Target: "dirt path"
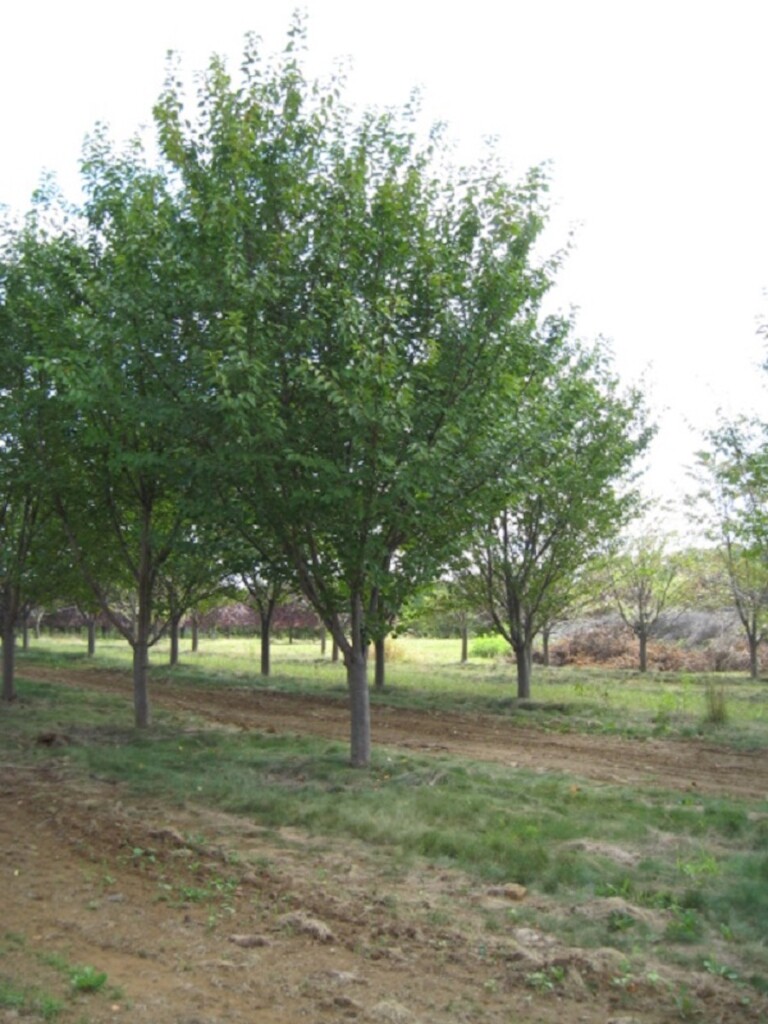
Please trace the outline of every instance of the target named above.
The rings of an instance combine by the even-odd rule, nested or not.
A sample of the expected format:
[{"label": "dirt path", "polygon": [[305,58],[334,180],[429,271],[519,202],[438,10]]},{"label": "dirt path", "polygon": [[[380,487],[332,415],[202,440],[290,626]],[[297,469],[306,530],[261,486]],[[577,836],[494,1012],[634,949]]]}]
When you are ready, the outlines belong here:
[{"label": "dirt path", "polygon": [[[553,733],[516,724],[513,719],[497,716],[404,710],[390,707],[375,707],[371,713],[374,744],[496,762],[544,772],[562,772],[599,782],[688,790],[707,794],[768,800],[768,756],[762,751],[735,751],[704,741],[631,740],[622,737]],[[155,705],[175,711],[192,713],[210,721],[239,728],[282,733],[312,734],[343,741],[348,738],[348,715],[344,701],[238,689],[203,690],[165,682],[153,687],[152,698]],[[24,674],[30,678],[44,679],[77,686],[86,685],[110,691],[130,691],[130,681],[125,673],[94,671],[62,671],[24,665]]]},{"label": "dirt path", "polygon": [[[60,998],[59,1024],[350,1024],[666,1024],[679,1018],[681,992],[690,1002],[692,1018],[712,1024],[754,1024],[768,1019],[768,1004],[753,992],[749,1005],[740,1005],[729,982],[704,974],[674,972],[659,949],[659,963],[649,965],[663,981],[629,977],[624,956],[615,950],[565,947],[542,928],[518,925],[510,895],[469,881],[461,873],[426,867],[394,873],[385,855],[350,841],[313,840],[294,830],[264,830],[248,820],[199,807],[138,803],[107,781],[79,776],[62,761],[36,769],[0,759],[0,1023],[48,1020],[40,992]],[[768,769],[760,758],[699,744],[641,743],[540,733],[494,718],[378,710],[373,724],[377,743],[571,773],[600,781],[690,787],[703,791],[760,795],[768,792]],[[166,684],[154,687],[154,703],[236,728],[313,733],[345,739],[346,708],[333,702],[227,690],[204,692]],[[25,665],[23,675],[73,685],[130,689],[122,673],[51,671]],[[70,980],[73,968],[87,964],[109,978],[98,993],[73,993]],[[546,898],[526,893],[521,904],[536,921],[552,911]],[[9,984],[28,995],[22,1009],[1,1001]]]}]

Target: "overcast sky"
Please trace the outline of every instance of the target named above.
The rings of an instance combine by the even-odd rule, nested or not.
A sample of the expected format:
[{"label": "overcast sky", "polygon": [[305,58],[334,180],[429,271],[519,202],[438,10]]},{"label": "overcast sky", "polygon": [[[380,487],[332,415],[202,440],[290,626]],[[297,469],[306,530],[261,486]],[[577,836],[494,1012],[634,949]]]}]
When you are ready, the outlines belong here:
[{"label": "overcast sky", "polygon": [[[619,372],[628,382],[642,379],[661,429],[648,478],[648,489],[672,497],[686,486],[684,469],[718,411],[762,411],[765,345],[756,334],[758,320],[768,321],[768,141],[765,135],[768,4],[757,0],[484,0],[472,2],[307,0],[310,73],[325,76],[339,57],[352,59],[348,97],[364,104],[400,105],[418,85],[428,119],[445,121],[463,159],[480,156],[483,137],[493,135],[514,176],[539,161],[551,161],[553,209],[547,243],[558,249],[575,227],[575,248],[561,274],[556,300],[563,308],[578,307],[579,334],[610,338]],[[41,0],[7,7],[0,36],[0,202],[22,212],[44,168],[55,171],[66,194],[76,197],[80,144],[98,119],[107,122],[120,140],[148,122],[163,81],[166,51],[176,49],[189,71],[203,68],[213,51],[229,55],[235,68],[247,30],[262,34],[267,50],[281,48],[294,3],[289,0],[220,0],[195,7],[186,0],[141,0],[119,5],[97,0]]]}]

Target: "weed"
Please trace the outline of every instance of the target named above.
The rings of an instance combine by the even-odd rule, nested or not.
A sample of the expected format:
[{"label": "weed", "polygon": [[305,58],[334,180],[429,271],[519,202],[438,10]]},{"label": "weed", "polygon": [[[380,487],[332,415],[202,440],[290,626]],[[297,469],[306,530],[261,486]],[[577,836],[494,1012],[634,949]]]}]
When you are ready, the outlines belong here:
[{"label": "weed", "polygon": [[707,972],[713,975],[724,978],[731,981],[739,981],[739,974],[730,967],[713,959],[704,959],[701,964]]},{"label": "weed", "polygon": [[673,996],[674,1005],[678,1016],[681,1020],[688,1021],[693,1020],[701,1016],[701,1012],[696,1003],[687,986],[681,984]]},{"label": "weed", "polygon": [[565,968],[560,965],[550,965],[540,970],[532,972],[525,975],[526,984],[537,991],[550,993],[555,991],[558,985],[561,985],[565,978]]},{"label": "weed", "polygon": [[703,923],[701,917],[695,910],[678,908],[665,929],[665,936],[670,942],[691,944],[700,941],[703,936]]},{"label": "weed", "polygon": [[728,714],[727,701],[724,686],[716,686],[709,682],[705,691],[706,709],[704,719],[705,724],[716,726],[724,725],[728,720]]},{"label": "weed", "polygon": [[73,968],[70,972],[70,981],[72,988],[76,991],[84,993],[93,993],[102,989],[106,983],[107,979],[107,972],[99,971],[91,965]]}]

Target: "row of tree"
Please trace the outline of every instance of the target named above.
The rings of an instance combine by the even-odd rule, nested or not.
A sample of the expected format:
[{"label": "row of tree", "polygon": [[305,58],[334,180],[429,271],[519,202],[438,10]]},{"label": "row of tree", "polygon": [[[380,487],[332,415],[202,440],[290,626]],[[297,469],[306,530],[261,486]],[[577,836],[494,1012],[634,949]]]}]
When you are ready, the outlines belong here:
[{"label": "row of tree", "polygon": [[620,393],[604,349],[575,341],[571,319],[541,314],[560,258],[538,259],[535,247],[545,220],[546,179],[539,168],[513,184],[490,161],[471,169],[453,169],[440,131],[419,142],[415,109],[355,114],[342,102],[342,82],[307,83],[302,70],[303,26],[295,22],[282,55],[266,59],[250,37],[237,77],[216,57],[199,78],[192,110],[187,110],[174,63],[154,112],[159,157],[151,163],[138,139],[117,151],[99,127],[84,145],[82,203],[73,208],[45,184],[23,226],[8,229],[0,264],[0,531],[4,698],[13,697],[13,632],[24,606],[57,597],[103,611],[133,646],[135,723],[149,724],[148,653],[152,644],[224,579],[242,578],[267,624],[281,587],[304,594],[342,652],[350,694],[352,764],[366,765],[371,757],[367,646],[382,644],[406,598],[453,566],[474,565],[496,627],[516,650],[520,694],[528,692],[532,640],[569,596],[589,555],[624,526],[638,505],[630,474],[650,437],[638,392]]}]

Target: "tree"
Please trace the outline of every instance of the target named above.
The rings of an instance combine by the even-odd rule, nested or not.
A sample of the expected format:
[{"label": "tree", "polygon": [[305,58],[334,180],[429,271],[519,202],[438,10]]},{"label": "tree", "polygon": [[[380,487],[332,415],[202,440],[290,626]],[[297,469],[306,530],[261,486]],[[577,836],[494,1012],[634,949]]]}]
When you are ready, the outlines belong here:
[{"label": "tree", "polygon": [[279,560],[265,561],[239,574],[241,580],[256,608],[259,616],[260,644],[260,669],[262,676],[268,677],[270,673],[271,633],[274,614],[278,606],[290,596],[288,585],[291,576],[285,566]]},{"label": "tree", "polygon": [[505,423],[506,443],[502,451],[499,475],[500,511],[479,531],[467,572],[495,627],[516,653],[518,698],[530,697],[533,640],[556,620],[572,602],[587,561],[620,530],[637,507],[637,496],[629,481],[633,465],[650,440],[639,392],[621,395],[599,345],[588,351],[569,341],[570,323],[557,320],[545,324],[542,346],[547,345],[549,362]]},{"label": "tree", "polygon": [[727,579],[732,600],[746,636],[749,650],[750,676],[757,679],[759,672],[759,646],[768,636],[768,449],[764,425],[743,418],[733,423],[724,422],[706,435],[710,447],[698,453],[698,471],[701,487],[694,500],[698,509],[698,522],[705,527],[708,539],[715,544]]},{"label": "tree", "polygon": [[0,257],[0,340],[3,355],[0,365],[0,608],[3,646],[2,699],[8,701],[15,699],[15,630],[24,605],[40,594],[46,563],[40,558],[34,561],[35,547],[50,519],[50,503],[42,469],[49,432],[50,406],[50,384],[39,360],[52,336],[63,329],[62,284],[71,251],[71,239],[63,234],[49,235],[46,223],[45,194],[41,191],[39,202],[21,229],[7,231]]},{"label": "tree", "polygon": [[[133,648],[134,718],[138,727],[149,725],[148,651],[165,630],[170,609],[163,604],[162,573],[170,570],[180,545],[194,528],[192,499],[199,500],[200,482],[191,453],[193,440],[205,433],[206,394],[201,390],[204,330],[198,312],[197,280],[191,272],[188,231],[165,174],[149,168],[137,141],[120,154],[115,153],[101,129],[88,142],[83,167],[86,199],[83,210],[82,264],[77,285],[80,301],[68,311],[69,330],[48,353],[47,365],[54,382],[52,397],[59,421],[56,445],[49,448],[47,464],[55,491],[55,502],[76,562],[106,615]],[[126,618],[112,599],[114,593],[130,597],[134,613]]]},{"label": "tree", "polygon": [[346,666],[351,715],[351,762],[364,767],[370,759],[370,718],[367,667],[367,645],[416,585],[436,576],[465,533],[490,474],[497,424],[530,372],[538,342],[530,329],[554,267],[534,265],[530,251],[543,223],[543,176],[535,169],[518,185],[511,185],[491,166],[451,174],[438,135],[420,147],[413,128],[415,112],[367,114],[356,120],[338,101],[339,82],[321,94],[304,80],[298,54],[304,35],[300,24],[293,26],[284,56],[271,64],[262,60],[253,39],[246,48],[241,82],[234,85],[220,60],[214,60],[200,86],[197,121],[190,125],[173,75],[156,110],[163,151],[182,179],[189,220],[195,224],[211,287],[208,320],[217,338],[215,393],[228,422],[225,465],[234,502],[271,535],[290,564],[299,586],[337,642]]},{"label": "tree", "polygon": [[607,557],[607,579],[609,592],[624,623],[631,629],[639,643],[639,671],[647,672],[647,646],[659,625],[662,613],[678,604],[685,592],[686,582],[681,570],[681,557],[669,553],[667,538],[651,531],[626,542],[623,549],[614,548]]}]

